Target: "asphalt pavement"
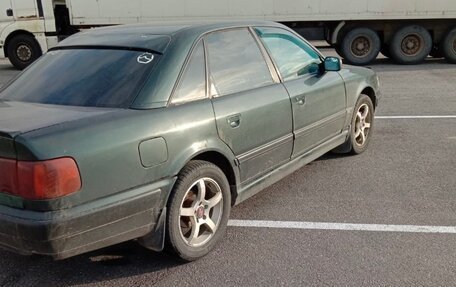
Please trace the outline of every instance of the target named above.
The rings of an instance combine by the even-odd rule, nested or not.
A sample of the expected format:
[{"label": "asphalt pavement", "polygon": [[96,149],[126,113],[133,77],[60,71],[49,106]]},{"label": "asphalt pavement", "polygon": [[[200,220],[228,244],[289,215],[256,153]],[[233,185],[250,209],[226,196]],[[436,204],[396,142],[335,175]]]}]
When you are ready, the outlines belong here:
[{"label": "asphalt pavement", "polygon": [[[227,231],[226,237],[216,250],[201,260],[184,265],[165,254],[149,252],[133,242],[129,242],[61,261],[38,256],[25,257],[0,251],[0,286],[249,286],[454,286],[456,281],[456,234],[447,233],[389,232],[382,231],[239,227],[230,226]],[[249,221],[254,220],[335,223],[456,227],[456,118],[445,118],[441,116],[456,116],[456,67],[438,59],[430,59],[420,66],[398,66],[383,57],[370,66],[380,75],[383,96],[377,114],[374,136],[368,151],[360,156],[340,156],[328,154],[261,192],[232,210],[231,219]],[[0,85],[4,84],[18,73],[6,61],[0,61]],[[323,49],[324,54],[335,55],[331,49]],[[416,116],[430,116],[422,119]]]}]

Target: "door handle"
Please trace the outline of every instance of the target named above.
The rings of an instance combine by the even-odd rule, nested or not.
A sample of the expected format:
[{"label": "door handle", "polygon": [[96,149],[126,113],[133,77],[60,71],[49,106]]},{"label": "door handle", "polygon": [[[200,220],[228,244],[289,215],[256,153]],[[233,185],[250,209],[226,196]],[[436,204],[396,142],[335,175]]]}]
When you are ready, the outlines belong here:
[{"label": "door handle", "polygon": [[297,104],[300,105],[305,105],[306,101],[306,100],[305,96],[296,96],[295,99]]},{"label": "door handle", "polygon": [[227,121],[231,128],[237,128],[239,127],[241,122],[241,118],[240,114],[236,114],[238,115],[233,115],[228,117]]}]

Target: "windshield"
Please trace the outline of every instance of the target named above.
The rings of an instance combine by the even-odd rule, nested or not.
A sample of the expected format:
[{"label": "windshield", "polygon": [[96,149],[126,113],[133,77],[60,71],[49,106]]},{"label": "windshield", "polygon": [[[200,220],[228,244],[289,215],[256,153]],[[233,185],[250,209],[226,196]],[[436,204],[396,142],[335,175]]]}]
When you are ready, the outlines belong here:
[{"label": "windshield", "polygon": [[125,50],[99,49],[70,49],[50,51],[4,89],[0,94],[0,99],[5,100],[61,105],[118,108],[127,108],[131,104],[148,75],[158,56],[151,53]]}]

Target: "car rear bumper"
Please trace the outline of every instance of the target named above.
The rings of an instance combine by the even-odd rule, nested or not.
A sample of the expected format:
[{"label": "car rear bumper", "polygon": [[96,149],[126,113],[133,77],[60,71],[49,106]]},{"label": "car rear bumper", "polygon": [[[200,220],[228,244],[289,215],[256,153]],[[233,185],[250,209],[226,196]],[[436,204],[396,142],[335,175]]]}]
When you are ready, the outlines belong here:
[{"label": "car rear bumper", "polygon": [[62,259],[143,236],[153,231],[162,210],[162,197],[174,180],[169,179],[110,197],[72,208],[53,212],[41,212],[21,210],[0,206],[0,247],[24,255],[38,254],[51,256],[55,259]]}]

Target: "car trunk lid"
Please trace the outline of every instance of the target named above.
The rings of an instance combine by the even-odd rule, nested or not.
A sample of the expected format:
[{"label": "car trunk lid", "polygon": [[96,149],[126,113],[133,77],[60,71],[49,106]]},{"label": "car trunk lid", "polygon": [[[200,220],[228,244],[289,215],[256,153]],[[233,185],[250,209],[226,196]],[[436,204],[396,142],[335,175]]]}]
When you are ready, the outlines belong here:
[{"label": "car trunk lid", "polygon": [[22,102],[0,101],[0,135],[3,139],[0,146],[7,149],[9,145],[5,139],[13,139],[18,135],[51,126],[60,124],[66,122],[73,121],[89,117],[93,117],[114,111],[118,109],[104,108],[65,106],[30,103]]}]

